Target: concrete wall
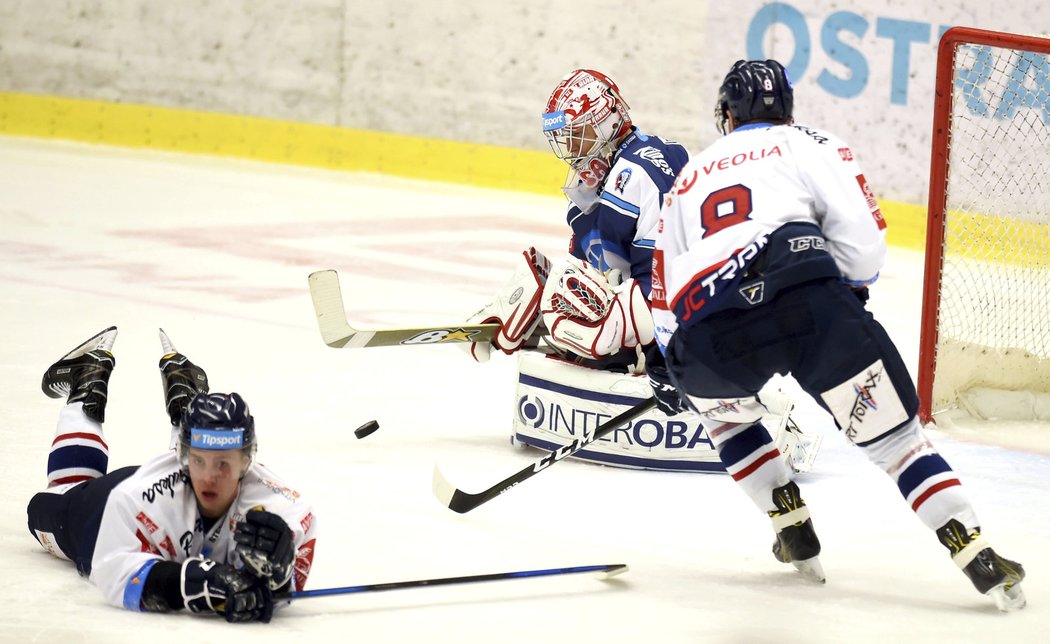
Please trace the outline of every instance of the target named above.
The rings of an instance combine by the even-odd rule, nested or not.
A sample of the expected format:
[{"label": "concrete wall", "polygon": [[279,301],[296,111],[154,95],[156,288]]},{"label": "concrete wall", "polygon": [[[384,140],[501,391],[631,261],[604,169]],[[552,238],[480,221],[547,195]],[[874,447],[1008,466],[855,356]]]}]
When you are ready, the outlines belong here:
[{"label": "concrete wall", "polygon": [[565,72],[580,66],[599,68],[618,82],[640,127],[700,148],[715,139],[711,112],[720,78],[736,58],[776,57],[786,63],[796,83],[797,120],[833,130],[850,141],[880,196],[921,205],[926,199],[934,63],[937,38],[954,23],[1010,31],[1027,31],[1049,25],[1037,3],[1004,6],[975,1],[919,3],[889,0],[698,3],[651,0],[645,6],[584,0],[572,3],[537,0],[506,2],[479,0],[303,0],[282,2],[267,0],[0,0],[0,92],[29,93],[191,109],[535,150],[547,150],[538,121],[549,92]]}]

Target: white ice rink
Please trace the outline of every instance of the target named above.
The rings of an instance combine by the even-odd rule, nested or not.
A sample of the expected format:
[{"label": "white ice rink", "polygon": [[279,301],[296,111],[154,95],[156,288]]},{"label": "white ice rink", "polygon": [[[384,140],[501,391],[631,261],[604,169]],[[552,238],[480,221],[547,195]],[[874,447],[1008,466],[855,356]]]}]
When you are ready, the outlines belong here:
[{"label": "white ice rink", "polygon": [[[0,137],[0,462],[5,482],[0,491],[0,640],[49,644],[199,642],[768,642],[1045,642],[1050,621],[1050,454],[1046,441],[1015,451],[935,432],[932,438],[961,476],[996,550],[1026,565],[1028,609],[1004,616],[976,592],[900,497],[893,483],[836,434],[830,420],[807,398],[796,417],[805,429],[827,434],[814,472],[800,480],[822,542],[827,585],[811,586],[770,554],[770,524],[725,475],[630,471],[565,461],[465,516],[451,513],[431,493],[431,469],[436,462],[455,485],[474,492],[505,478],[541,456],[509,445],[515,370],[504,355],[478,366],[452,347],[331,350],[320,340],[307,289],[308,272],[338,268],[351,321],[364,328],[458,321],[481,305],[509,274],[518,251],[532,244],[553,257],[567,248],[562,200],[389,178]],[[105,606],[99,593],[68,564],[46,556],[26,530],[25,503],[45,482],[46,460],[60,404],[40,393],[40,375],[61,354],[111,323],[119,327],[106,428],[111,468],[139,463],[167,447],[168,431],[158,373],[158,327],[165,328],[178,349],[207,370],[213,390],[242,392],[257,419],[260,459],[313,499],[321,530],[310,588],[601,563],[628,563],[631,572],[608,582],[581,575],[299,600],[267,625],[228,625],[218,619],[135,613]],[[919,255],[894,249],[869,305],[915,364],[922,265]],[[366,440],[355,440],[352,430],[371,418],[382,428]],[[1004,443],[1006,429],[971,437]]]}]

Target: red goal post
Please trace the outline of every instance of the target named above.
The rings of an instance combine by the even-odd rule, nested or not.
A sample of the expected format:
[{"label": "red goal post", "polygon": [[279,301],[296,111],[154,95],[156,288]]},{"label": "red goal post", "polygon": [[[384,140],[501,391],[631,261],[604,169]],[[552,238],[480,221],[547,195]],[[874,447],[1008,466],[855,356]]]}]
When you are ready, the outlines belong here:
[{"label": "red goal post", "polygon": [[1050,83],[1050,39],[960,27],[945,31],[938,48],[918,379],[920,421],[932,422],[936,413],[959,407],[979,418],[1050,418]]}]

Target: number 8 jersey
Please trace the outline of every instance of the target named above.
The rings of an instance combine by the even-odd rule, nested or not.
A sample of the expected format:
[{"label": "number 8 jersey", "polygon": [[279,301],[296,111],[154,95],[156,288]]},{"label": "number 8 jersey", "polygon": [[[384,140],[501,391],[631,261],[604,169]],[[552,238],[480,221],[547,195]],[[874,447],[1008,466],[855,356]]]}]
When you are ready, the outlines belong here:
[{"label": "number 8 jersey", "polygon": [[687,326],[725,309],[754,307],[771,300],[780,289],[810,280],[836,277],[857,288],[874,282],[885,259],[885,224],[875,198],[849,147],[832,134],[803,126],[750,123],[739,127],[688,161],[663,203],[654,252],[652,301],[657,340],[663,350],[678,325]]}]

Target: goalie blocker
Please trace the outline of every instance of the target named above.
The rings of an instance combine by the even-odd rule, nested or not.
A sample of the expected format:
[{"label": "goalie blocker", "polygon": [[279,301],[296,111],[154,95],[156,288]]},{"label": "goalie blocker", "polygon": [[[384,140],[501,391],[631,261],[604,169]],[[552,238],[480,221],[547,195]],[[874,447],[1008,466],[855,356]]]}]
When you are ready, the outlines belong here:
[{"label": "goalie blocker", "polygon": [[[552,451],[562,447],[651,396],[651,388],[645,376],[610,372],[572,364],[540,351],[518,351],[518,380],[513,418],[512,443]],[[670,417],[654,409],[575,454],[575,458],[601,464],[626,468],[671,471],[726,472],[698,416],[689,412]],[[764,420],[779,449],[795,472],[810,471],[822,437],[802,434],[789,417],[793,404],[789,397],[774,388],[759,393],[770,412]]]}]

